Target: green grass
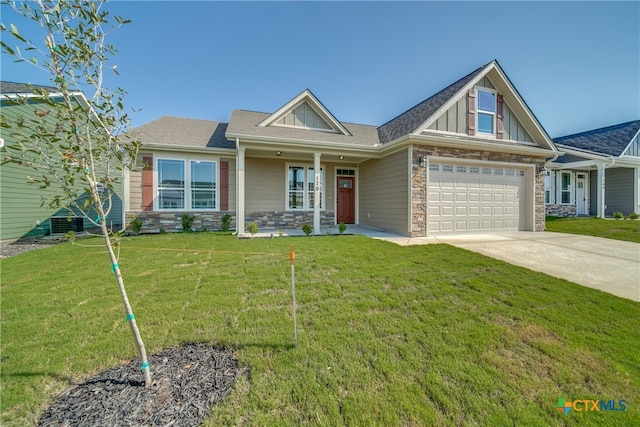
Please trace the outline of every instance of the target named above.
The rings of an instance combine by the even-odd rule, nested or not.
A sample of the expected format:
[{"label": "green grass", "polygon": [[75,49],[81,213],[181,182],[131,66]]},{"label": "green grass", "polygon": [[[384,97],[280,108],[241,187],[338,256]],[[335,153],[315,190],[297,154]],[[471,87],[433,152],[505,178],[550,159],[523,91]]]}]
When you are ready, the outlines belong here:
[{"label": "green grass", "polygon": [[[360,236],[337,236],[242,240],[203,232],[125,238],[120,263],[138,323],[150,354],[191,340],[231,345],[246,373],[239,378],[232,394],[213,410],[205,425],[479,425],[640,425],[640,304],[446,245],[402,247]],[[64,244],[2,260],[2,426],[29,426],[60,391],[99,372],[136,356],[110,267],[103,251]],[[566,416],[554,409],[559,399],[625,399],[626,412],[571,412]],[[299,346],[294,349],[288,252],[290,243],[295,243]]]},{"label": "green grass", "polygon": [[547,217],[545,228],[548,231],[594,236],[634,242],[640,243],[640,221],[636,220],[618,220],[595,218],[571,218]]}]

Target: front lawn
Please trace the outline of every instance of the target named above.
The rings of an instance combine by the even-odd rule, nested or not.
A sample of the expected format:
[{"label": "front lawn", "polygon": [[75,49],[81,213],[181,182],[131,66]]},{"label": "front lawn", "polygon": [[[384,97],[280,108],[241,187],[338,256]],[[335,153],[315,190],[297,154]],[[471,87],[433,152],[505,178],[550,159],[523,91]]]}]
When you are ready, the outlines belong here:
[{"label": "front lawn", "polygon": [[[332,236],[244,240],[207,233],[181,233],[124,239],[120,263],[134,311],[149,354],[190,341],[218,343],[234,347],[241,365],[248,368],[227,400],[215,408],[205,425],[578,425],[640,425],[640,304],[446,245],[401,246],[360,236]],[[65,388],[136,355],[110,266],[102,250],[64,244],[2,260],[2,369],[1,398],[3,427],[31,425],[48,403]],[[559,400],[625,400],[626,411],[571,411],[566,415],[554,408]],[[290,285],[289,245],[295,243],[299,346],[294,349]]]},{"label": "front lawn", "polygon": [[640,243],[640,220],[626,220],[622,219],[618,220],[611,219],[591,218],[573,218],[547,217],[545,227],[546,231],[560,232],[565,233],[587,235]]}]

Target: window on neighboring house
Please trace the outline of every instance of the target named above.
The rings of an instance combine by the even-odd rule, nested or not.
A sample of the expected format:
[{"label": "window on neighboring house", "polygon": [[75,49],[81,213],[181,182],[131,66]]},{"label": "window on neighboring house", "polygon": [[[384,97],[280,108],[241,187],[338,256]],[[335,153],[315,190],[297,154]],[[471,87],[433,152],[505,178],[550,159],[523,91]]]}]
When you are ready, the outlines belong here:
[{"label": "window on neighboring house", "polygon": [[571,204],[571,173],[562,173],[561,178],[561,204]]},{"label": "window on neighboring house", "polygon": [[162,210],[215,210],[217,206],[216,201],[217,165],[216,161],[208,161],[190,160],[188,170],[186,166],[186,160],[178,159],[157,159],[157,186],[158,194],[157,209]]},{"label": "window on neighboring house", "polygon": [[[313,210],[314,206],[315,182],[315,174],[313,166],[291,165],[288,169],[287,202],[287,210]],[[318,185],[320,190],[320,208],[323,209],[323,187],[324,177],[323,170],[321,167]]]},{"label": "window on neighboring house", "polygon": [[479,133],[490,134],[495,134],[496,101],[496,93],[492,90],[477,88],[477,128]]}]

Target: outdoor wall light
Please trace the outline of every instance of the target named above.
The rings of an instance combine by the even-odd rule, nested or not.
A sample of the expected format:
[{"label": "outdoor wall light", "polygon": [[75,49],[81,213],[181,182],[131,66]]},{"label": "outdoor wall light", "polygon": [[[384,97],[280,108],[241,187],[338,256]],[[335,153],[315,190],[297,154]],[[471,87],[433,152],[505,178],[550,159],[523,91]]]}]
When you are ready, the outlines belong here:
[{"label": "outdoor wall light", "polygon": [[426,158],[422,155],[421,154],[418,158],[418,164],[423,167],[426,165]]},{"label": "outdoor wall light", "polygon": [[342,155],[341,155],[337,158],[340,160],[344,160],[344,156]]},{"label": "outdoor wall light", "polygon": [[282,154],[282,152],[281,151],[277,151],[276,154],[277,156],[281,156]]}]

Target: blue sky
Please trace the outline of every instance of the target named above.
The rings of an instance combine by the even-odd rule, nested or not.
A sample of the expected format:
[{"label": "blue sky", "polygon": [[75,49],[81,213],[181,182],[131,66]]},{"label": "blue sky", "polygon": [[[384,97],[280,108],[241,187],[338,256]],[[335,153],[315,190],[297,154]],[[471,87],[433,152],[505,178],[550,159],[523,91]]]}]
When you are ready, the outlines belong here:
[{"label": "blue sky", "polygon": [[[165,115],[227,121],[233,109],[273,112],[308,87],[340,121],[380,125],[493,59],[497,60],[548,133],[554,137],[640,118],[640,2],[206,2],[108,2],[106,10],[134,21],[113,34],[109,40],[120,52],[108,65],[117,64],[120,75],[108,72],[106,86],[120,86],[128,90],[127,105],[140,111],[132,116],[136,127]],[[48,76],[24,64],[15,64],[2,55],[1,76],[2,80],[48,84]],[[3,4],[2,23],[16,23],[22,34],[36,41],[43,37]]]}]

